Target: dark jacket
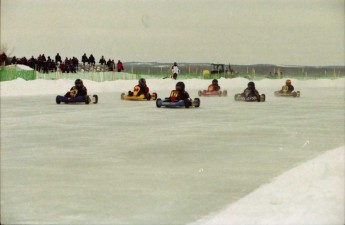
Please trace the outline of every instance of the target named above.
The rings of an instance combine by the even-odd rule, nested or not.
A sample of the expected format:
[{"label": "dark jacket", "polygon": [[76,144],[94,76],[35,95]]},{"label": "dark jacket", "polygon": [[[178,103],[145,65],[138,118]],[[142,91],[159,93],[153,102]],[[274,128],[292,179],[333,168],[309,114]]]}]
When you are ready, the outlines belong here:
[{"label": "dark jacket", "polygon": [[[70,91],[66,93],[65,97],[72,97],[82,96],[86,96],[87,94],[87,88],[84,86],[80,87],[74,86],[70,89]],[[77,92],[75,96],[73,94],[73,93],[76,89]]]},{"label": "dark jacket", "polygon": [[257,97],[257,100],[260,101],[260,95],[258,91],[254,88],[253,89],[249,88],[246,88],[242,94],[242,96],[246,97],[244,98],[253,97]]}]

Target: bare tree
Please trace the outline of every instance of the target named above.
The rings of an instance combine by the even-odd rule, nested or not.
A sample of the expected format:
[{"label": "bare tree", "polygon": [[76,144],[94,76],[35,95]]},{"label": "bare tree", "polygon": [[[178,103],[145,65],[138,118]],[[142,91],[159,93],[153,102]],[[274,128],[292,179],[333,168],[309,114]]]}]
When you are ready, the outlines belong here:
[{"label": "bare tree", "polygon": [[13,48],[10,50],[6,44],[1,44],[0,49],[0,54],[4,53],[8,56],[6,57],[11,57],[14,51],[14,48]]}]

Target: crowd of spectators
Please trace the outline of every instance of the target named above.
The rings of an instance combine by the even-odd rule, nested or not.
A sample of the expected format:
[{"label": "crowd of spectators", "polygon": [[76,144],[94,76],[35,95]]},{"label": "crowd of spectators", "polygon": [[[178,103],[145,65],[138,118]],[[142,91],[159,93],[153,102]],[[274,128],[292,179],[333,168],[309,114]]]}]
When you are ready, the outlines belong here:
[{"label": "crowd of spectators", "polygon": [[120,72],[124,70],[123,64],[119,59],[116,65],[114,61],[110,59],[106,61],[103,55],[99,61],[100,66],[96,66],[95,58],[92,54],[87,58],[86,52],[82,57],[81,64],[79,64],[79,59],[75,57],[69,58],[67,56],[63,62],[62,58],[59,53],[55,56],[55,60],[50,58],[50,56],[46,57],[44,54],[40,54],[36,59],[33,55],[30,59],[25,58],[27,57],[17,58],[15,55],[11,58],[7,57],[5,53],[1,53],[0,56],[0,65],[19,64],[26,65],[40,72],[45,73],[54,72],[59,70],[63,73],[75,73],[78,71],[93,71],[91,70],[100,71],[116,71]]}]

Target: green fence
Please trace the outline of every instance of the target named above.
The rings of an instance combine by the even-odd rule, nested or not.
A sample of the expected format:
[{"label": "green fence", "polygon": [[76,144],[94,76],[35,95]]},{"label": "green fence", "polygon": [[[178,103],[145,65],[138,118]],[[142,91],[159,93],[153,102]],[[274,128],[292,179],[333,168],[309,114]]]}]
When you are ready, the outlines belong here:
[{"label": "green fence", "polygon": [[0,67],[0,81],[7,81],[17,79],[17,78],[21,78],[27,80],[32,80],[36,79],[35,72],[34,70],[24,70],[15,65],[13,66],[9,66],[3,67],[5,66]]},{"label": "green fence", "polygon": [[[171,75],[167,72],[145,73],[136,73],[114,72],[96,72],[96,71],[72,73],[63,73],[60,71],[57,72],[43,73],[36,72],[35,70],[29,70],[21,69],[20,66],[12,65],[14,66],[0,67],[0,81],[4,81],[13,80],[19,78],[27,80],[42,79],[48,80],[65,79],[77,79],[77,78],[95,81],[100,82],[118,80],[137,80],[142,77],[148,79],[157,79],[170,78]],[[286,78],[303,80],[310,79],[328,79],[345,78],[345,74],[336,73],[312,74],[304,73],[288,74],[288,73],[277,76],[278,75],[273,75],[250,73],[246,73],[232,74],[228,73],[212,74],[204,74],[200,73],[183,73],[178,75],[177,79],[218,79],[222,77],[227,78],[233,78],[240,77],[245,78],[249,80],[259,80],[267,78],[270,79],[282,79]]]},{"label": "green fence", "polygon": [[134,74],[125,73],[119,72],[89,72],[69,73],[53,72],[46,74],[47,73],[42,73],[36,72],[37,78],[38,79],[54,80],[59,79],[77,79],[77,78],[95,81],[100,82],[118,80],[133,80],[138,79],[138,75]]}]

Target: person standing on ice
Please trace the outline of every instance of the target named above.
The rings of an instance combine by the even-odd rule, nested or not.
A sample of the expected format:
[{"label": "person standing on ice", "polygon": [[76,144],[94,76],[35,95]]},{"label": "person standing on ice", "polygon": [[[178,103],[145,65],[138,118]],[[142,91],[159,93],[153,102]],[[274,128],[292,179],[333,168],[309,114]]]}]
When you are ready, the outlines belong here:
[{"label": "person standing on ice", "polygon": [[217,79],[213,79],[212,82],[213,83],[208,86],[208,91],[210,92],[215,91],[219,91],[221,89],[219,85],[218,86],[218,81]]},{"label": "person standing on ice", "polygon": [[145,95],[149,94],[149,87],[147,87],[146,82],[147,81],[143,78],[140,78],[138,82],[138,86],[137,84],[133,89],[133,92],[131,91],[128,92],[128,96],[138,96],[142,95],[147,96]]},{"label": "person standing on ice", "polygon": [[259,103],[260,99],[260,95],[258,91],[257,91],[255,87],[255,83],[253,82],[249,82],[247,87],[242,94],[243,97],[248,98],[252,97],[256,97],[256,98]]},{"label": "person standing on ice", "polygon": [[294,88],[292,84],[291,85],[291,80],[286,80],[286,83],[283,87],[282,85],[282,89],[278,92],[283,93],[290,93],[294,91]]},{"label": "person standing on ice", "polygon": [[177,75],[181,72],[180,71],[178,67],[176,62],[175,61],[171,69],[172,71],[172,78],[176,80],[177,79]]}]

